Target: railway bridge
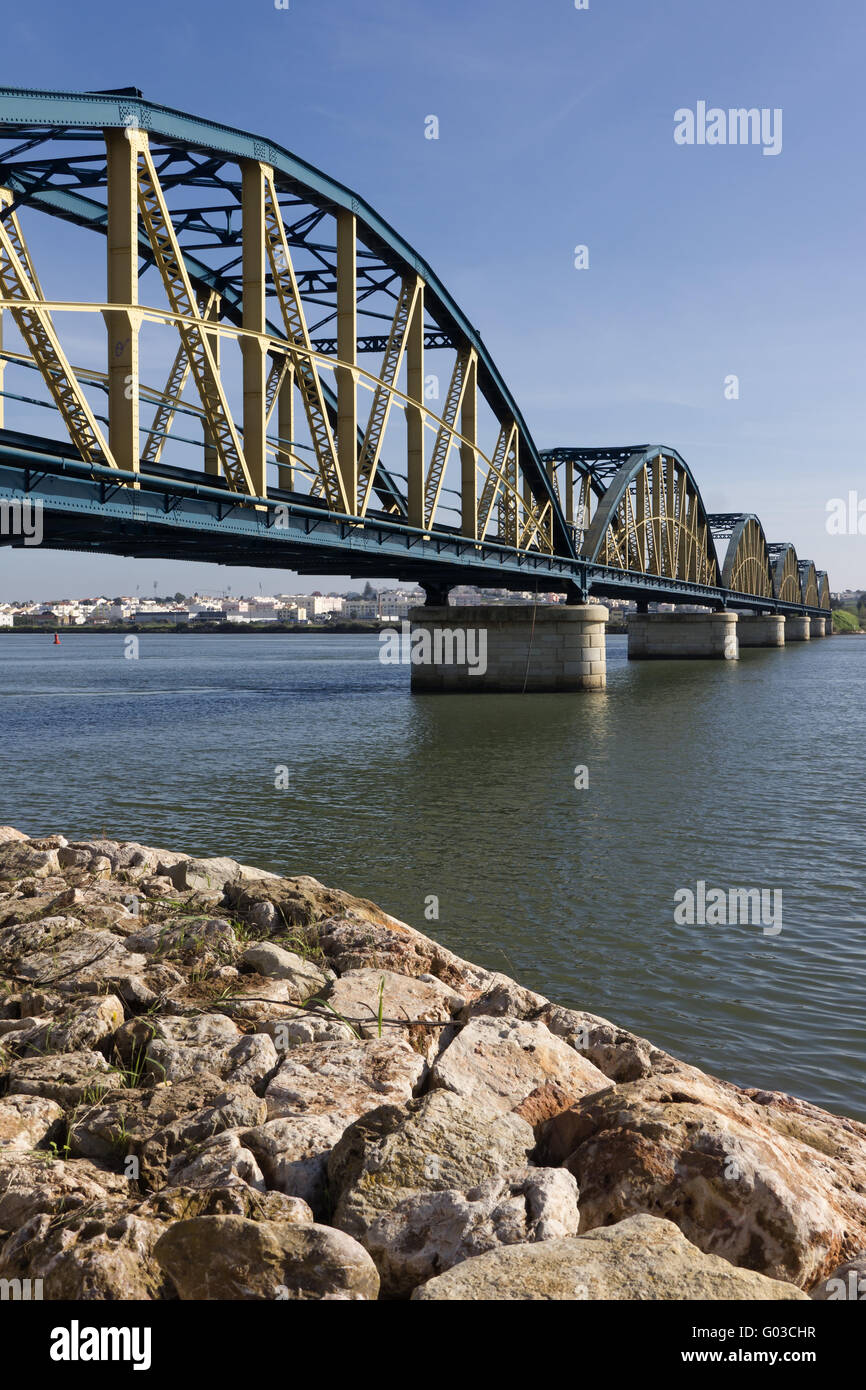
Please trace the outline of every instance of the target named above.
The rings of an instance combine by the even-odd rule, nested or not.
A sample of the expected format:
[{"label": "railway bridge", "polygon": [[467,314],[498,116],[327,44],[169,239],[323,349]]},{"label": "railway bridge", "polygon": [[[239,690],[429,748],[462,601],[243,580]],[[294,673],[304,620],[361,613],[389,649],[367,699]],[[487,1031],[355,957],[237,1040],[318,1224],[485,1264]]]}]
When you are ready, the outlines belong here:
[{"label": "railway bridge", "polygon": [[[824,634],[830,603],[829,578],[749,513],[710,514],[687,460],[668,444],[539,448],[484,341],[425,260],[360,197],[274,142],[146,101],[138,90],[49,92],[0,87],[0,542],[24,543],[7,520],[23,503],[40,508],[44,544],[52,548],[417,581],[428,598],[416,621],[440,626],[457,621],[447,592],[462,582],[565,596],[551,614],[510,605],[475,616],[500,642],[489,679],[472,681],[465,671],[417,673],[417,684],[431,688],[517,688],[524,647],[536,654],[521,688],[590,688],[604,683],[604,598],[627,598],[638,603],[630,634],[630,656],[736,656],[740,645],[774,645]],[[651,604],[687,606],[692,612],[648,612]]]}]

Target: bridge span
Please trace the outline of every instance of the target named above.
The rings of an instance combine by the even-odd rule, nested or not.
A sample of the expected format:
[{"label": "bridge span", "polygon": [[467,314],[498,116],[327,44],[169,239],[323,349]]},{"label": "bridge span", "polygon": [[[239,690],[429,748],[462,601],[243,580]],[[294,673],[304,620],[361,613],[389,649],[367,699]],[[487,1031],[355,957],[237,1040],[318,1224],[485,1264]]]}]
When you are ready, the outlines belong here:
[{"label": "bridge span", "polygon": [[[0,87],[0,503],[4,544],[23,543],[9,519],[23,502],[39,506],[47,547],[417,581],[433,608],[459,583],[563,593],[571,606],[614,597],[703,607],[730,628],[737,612],[768,620],[768,634],[821,631],[831,603],[828,577],[749,513],[709,514],[689,464],[668,444],[539,448],[484,341],[425,260],[356,194],[272,141],[146,101],[135,88],[104,92],[49,92]],[[642,653],[651,656],[655,641],[646,622]]]}]

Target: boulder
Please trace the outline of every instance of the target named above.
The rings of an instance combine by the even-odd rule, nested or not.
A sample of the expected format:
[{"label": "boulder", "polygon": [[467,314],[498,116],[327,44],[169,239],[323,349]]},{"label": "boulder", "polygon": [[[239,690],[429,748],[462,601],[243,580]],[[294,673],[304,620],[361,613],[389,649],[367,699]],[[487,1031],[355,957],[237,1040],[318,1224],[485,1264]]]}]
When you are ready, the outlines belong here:
[{"label": "boulder", "polygon": [[523,1020],[537,1016],[548,1002],[546,998],[520,985],[509,977],[495,972],[486,983],[484,989],[465,1007],[462,1016],[463,1022],[482,1015],[498,1017],[507,1016]]},{"label": "boulder", "polygon": [[279,1224],[306,1225],[313,1223],[313,1215],[309,1207],[301,1199],[274,1191],[258,1191],[240,1181],[226,1187],[164,1187],[150,1195],[132,1209],[135,1214],[159,1220],[167,1223],[202,1216],[233,1215],[256,1221],[272,1221]]},{"label": "boulder", "polygon": [[174,1223],[156,1242],[155,1253],[157,1260],[183,1300],[375,1300],[380,1282],[373,1262],[361,1246],[341,1232],[319,1225],[294,1225],[248,1220],[235,1216],[204,1216]]},{"label": "boulder", "polygon": [[630,1033],[605,1019],[586,1012],[567,1009],[555,1004],[546,1004],[536,1015],[551,1031],[589,1060],[610,1079],[618,1082],[635,1080],[655,1072],[678,1070],[684,1065],[642,1037]]},{"label": "boulder", "polygon": [[29,837],[22,832],[10,826],[0,826],[0,845],[15,842],[21,843],[27,841]]},{"label": "boulder", "polygon": [[349,900],[352,906],[332,909],[333,914],[311,919],[317,922],[314,939],[334,969],[341,975],[351,970],[372,969],[416,977],[431,975],[464,995],[480,992],[493,978],[490,972],[461,959],[435,941],[362,900]]},{"label": "boulder", "polygon": [[126,1178],[83,1159],[68,1161],[52,1158],[51,1153],[40,1151],[27,1153],[16,1150],[0,1150],[0,1231],[17,1231],[34,1216],[43,1213],[53,1216],[70,1213],[79,1209],[89,1209],[100,1203],[123,1203],[130,1195],[130,1184]]},{"label": "boulder", "polygon": [[12,1094],[0,1100],[0,1150],[31,1150],[41,1143],[54,1128],[63,1115],[62,1107],[55,1101],[44,1097],[25,1094]]},{"label": "boulder", "polygon": [[703,1252],[688,1242],[674,1223],[642,1215],[587,1234],[529,1244],[503,1246],[459,1264],[413,1291],[412,1300],[425,1301],[661,1300],[666,1301],[803,1300],[806,1296],[792,1284],[772,1280],[752,1271],[736,1268],[723,1259]]},{"label": "boulder", "polygon": [[214,1073],[222,1078],[253,1085],[263,1080],[277,1066],[278,1056],[271,1039],[262,1034],[244,1035],[231,1020],[220,1014],[208,1014],[195,1017],[161,1016],[154,1020],[154,1035],[147,1047],[145,1071],[158,1079],[172,1082],[188,1078],[200,1072]]},{"label": "boulder", "polygon": [[132,1155],[139,1157],[142,1179],[155,1188],[166,1181],[169,1165],[179,1154],[188,1158],[206,1141],[226,1131],[263,1122],[266,1114],[265,1102],[244,1084],[228,1083],[209,1073],[198,1073],[174,1084],[164,1083],[143,1090],[130,1088],[113,1094],[102,1103],[87,1108],[71,1120],[69,1138],[70,1154],[113,1163]]},{"label": "boulder", "polygon": [[[337,1041],[357,1040],[357,1032],[354,1027],[323,1009],[300,1013],[296,1010],[291,1010],[278,1019],[275,1010],[258,1025],[257,1031],[265,1032],[272,1037],[278,1052],[286,1052],[302,1044]],[[244,1003],[242,998],[237,1016],[251,1016],[246,1012],[251,1006]],[[271,982],[272,989],[275,984],[286,982]]]},{"label": "boulder", "polygon": [[403,1039],[383,1039],[322,1042],[294,1047],[282,1056],[278,1069],[265,1090],[269,1119],[297,1116],[338,1114],[347,1122],[387,1101],[398,1102],[409,1099],[426,1072],[425,1060]]},{"label": "boulder", "polygon": [[0,880],[19,880],[26,877],[41,879],[57,874],[59,868],[58,848],[54,847],[41,848],[42,841],[8,839],[0,843]]},{"label": "boulder", "polygon": [[66,1109],[85,1103],[91,1104],[98,1100],[102,1093],[115,1089],[122,1083],[117,1072],[113,1071],[100,1053],[90,1050],[81,1050],[67,1053],[46,1055],[14,1060],[9,1069],[8,1087],[9,1093],[41,1096],[55,1100]]},{"label": "boulder", "polygon": [[811,1291],[810,1298],[819,1301],[866,1301],[866,1250],[861,1250],[854,1257],[835,1268],[825,1280]]},{"label": "boulder", "polygon": [[0,1250],[0,1278],[42,1279],[46,1296],[52,1300],[89,1301],[157,1300],[166,1296],[165,1279],[153,1256],[153,1248],[164,1227],[159,1223],[120,1211],[109,1205],[71,1214],[59,1221],[46,1214],[35,1215],[7,1239]]},{"label": "boulder", "polygon": [[406,1198],[420,1192],[467,1191],[492,1178],[524,1166],[535,1142],[532,1128],[518,1116],[490,1109],[472,1100],[444,1091],[435,1091],[403,1106],[384,1105],[350,1124],[327,1161],[330,1192],[334,1207],[333,1224],[362,1240],[372,1225]]},{"label": "boulder", "polygon": [[260,1191],[265,1191],[265,1181],[252,1152],[246,1148],[235,1131],[230,1130],[207,1139],[187,1153],[178,1155],[168,1169],[168,1184],[190,1188],[225,1188],[241,1183]]},{"label": "boulder", "polygon": [[296,1002],[303,1003],[325,989],[327,982],[325,974],[310,961],[274,943],[261,941],[248,944],[238,962],[240,970],[254,972],[266,978],[285,981],[292,986],[292,996]]},{"label": "boulder", "polygon": [[[245,921],[269,923],[269,931],[305,934],[305,929],[339,914],[352,912],[359,923],[385,923],[390,919],[373,903],[327,887],[311,876],[302,875],[257,882],[233,882],[226,887],[227,900]],[[261,914],[260,904],[267,904],[273,909],[273,913]]]},{"label": "boulder", "polygon": [[261,869],[239,863],[233,859],[222,857],[208,858],[180,858],[174,865],[167,866],[168,876],[178,890],[209,894],[217,893],[222,894],[227,884],[246,883],[253,880],[277,881],[278,876]]},{"label": "boulder", "polygon": [[[454,1032],[441,1026],[424,1027],[425,1022],[435,1025],[450,1024],[453,1015],[464,1006],[464,998],[431,975],[420,979],[386,970],[363,969],[345,971],[333,985],[326,1000],[337,1016],[349,1019],[363,1038],[380,1037],[379,1021],[380,991],[382,1015],[381,1036],[403,1037],[420,1053],[430,1061]],[[406,1026],[411,1022],[418,1026]]]},{"label": "boulder", "polygon": [[15,1034],[15,1051],[19,1056],[38,1055],[94,1049],[111,1036],[124,1022],[124,1011],[120,1000],[115,995],[104,995],[81,1008],[69,1007],[56,1019],[33,1021],[31,1026]]},{"label": "boulder", "polygon": [[[52,929],[56,935],[43,949],[31,950],[19,957],[15,966],[16,973],[42,987],[52,986],[65,993],[102,993],[110,991],[126,1002],[143,1002],[139,992],[143,987],[152,1000],[154,996],[142,980],[142,973],[150,963],[146,956],[128,952],[123,939],[106,930],[90,930],[75,919],[71,918],[46,918],[29,926],[31,931]],[[8,930],[24,932],[25,928],[12,928]]]},{"label": "boulder", "polygon": [[340,1138],[348,1122],[344,1117],[332,1114],[313,1114],[273,1120],[242,1133],[242,1142],[255,1156],[268,1187],[304,1199],[318,1219],[326,1219],[328,1202],[327,1163],[330,1151]]},{"label": "boulder", "polygon": [[550,1032],[542,1023],[482,1015],[472,1019],[436,1060],[431,1073],[431,1084],[465,1097],[477,1099],[502,1110],[513,1109],[526,1099],[536,1088],[548,1082],[555,1082],[576,1099],[611,1087],[609,1080],[591,1063]]},{"label": "boulder", "polygon": [[384,1297],[407,1298],[415,1287],[463,1261],[503,1245],[512,1245],[576,1235],[579,1227],[578,1188],[572,1176],[563,1169],[524,1168],[516,1172],[491,1178],[465,1193],[458,1190],[415,1193],[403,1199],[377,1219],[359,1237],[378,1268]]},{"label": "boulder", "polygon": [[231,923],[223,919],[209,917],[205,914],[181,919],[173,918],[149,923],[125,938],[125,947],[130,952],[172,959],[201,968],[213,964],[232,964],[241,953],[241,947]]},{"label": "boulder", "polygon": [[[266,1033],[273,1039],[278,1051],[285,1050],[289,1043],[289,1029],[299,1019],[307,1016],[298,1010],[299,990],[297,983],[287,979],[278,979],[236,974],[232,981],[231,993],[222,999],[220,1007],[234,1020],[245,1021],[256,1025],[255,1031]],[[343,1035],[351,1036],[350,1030],[344,1028]]]},{"label": "boulder", "polygon": [[866,1127],[785,1096],[746,1091],[691,1070],[640,1079],[584,1099],[549,1121],[542,1131],[541,1161],[557,1164],[564,1160],[579,1182],[583,1231],[618,1222],[640,1211],[673,1220],[694,1245],[738,1265],[809,1288],[866,1244]]}]

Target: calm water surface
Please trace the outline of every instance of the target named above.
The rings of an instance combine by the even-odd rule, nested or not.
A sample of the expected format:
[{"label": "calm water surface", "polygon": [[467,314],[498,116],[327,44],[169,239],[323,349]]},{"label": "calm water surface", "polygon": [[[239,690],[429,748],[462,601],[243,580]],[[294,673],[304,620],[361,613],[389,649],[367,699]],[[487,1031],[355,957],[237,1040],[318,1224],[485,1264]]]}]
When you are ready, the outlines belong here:
[{"label": "calm water surface", "polygon": [[[624,637],[608,638],[608,691],[575,696],[409,696],[407,669],[379,665],[375,636],[141,636],[139,660],[125,660],[122,635],[68,635],[54,648],[50,636],[0,635],[0,823],[77,838],[102,833],[207,855],[224,854],[288,874],[304,872],[375,900],[468,958],[514,975],[560,1002],[607,1016],[696,1064],[740,1083],[787,1090],[866,1120],[866,952],[863,905],[862,697],[866,639],[840,638],[773,651],[745,650],[740,662],[626,663]],[[757,925],[678,926],[673,921],[675,891],[701,879],[711,886],[758,886],[783,890],[783,932],[770,938]],[[575,766],[589,768],[589,789],[574,789]],[[439,921],[425,921],[425,900],[439,897]],[[290,768],[289,790],[274,788],[278,765]]]}]

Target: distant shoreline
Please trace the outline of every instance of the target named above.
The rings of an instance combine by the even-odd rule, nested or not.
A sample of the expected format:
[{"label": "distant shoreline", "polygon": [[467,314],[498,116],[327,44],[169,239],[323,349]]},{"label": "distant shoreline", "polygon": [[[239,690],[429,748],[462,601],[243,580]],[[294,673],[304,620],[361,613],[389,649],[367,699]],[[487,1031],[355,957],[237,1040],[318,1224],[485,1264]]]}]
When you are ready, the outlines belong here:
[{"label": "distant shoreline", "polygon": [[50,627],[42,626],[18,626],[0,629],[0,636],[19,634],[53,636],[55,632],[62,637],[69,635],[143,634],[150,633],[160,635],[191,634],[220,635],[273,635],[277,634],[308,635],[336,634],[340,635],[359,635],[375,633],[394,624],[384,622],[380,623],[343,623],[297,627],[289,624],[210,624],[206,623],[161,625],[127,623],[92,626],[83,625]]},{"label": "distant shoreline", "polygon": [[[9,635],[38,635],[52,638],[55,632],[62,638],[68,635],[123,635],[127,634],[182,635],[198,634],[207,635],[362,635],[376,634],[394,626],[394,620],[379,623],[341,623],[318,626],[308,625],[301,627],[278,624],[177,624],[169,626],[160,626],[129,624],[114,624],[93,626],[46,627],[18,626],[11,628],[0,628],[0,638]],[[625,635],[625,625],[607,624],[607,635]]]}]

